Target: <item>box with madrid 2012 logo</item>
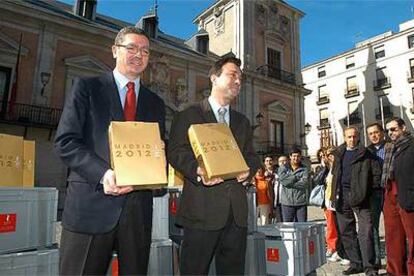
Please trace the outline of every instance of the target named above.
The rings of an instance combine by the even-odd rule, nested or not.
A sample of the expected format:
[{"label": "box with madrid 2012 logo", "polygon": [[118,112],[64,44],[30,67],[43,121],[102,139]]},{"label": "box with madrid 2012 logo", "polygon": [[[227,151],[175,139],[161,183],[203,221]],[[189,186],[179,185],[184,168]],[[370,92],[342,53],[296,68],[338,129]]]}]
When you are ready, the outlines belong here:
[{"label": "box with madrid 2012 logo", "polygon": [[161,139],[158,123],[136,122],[111,122],[109,129],[109,139],[111,163],[113,169],[115,173],[117,185],[122,186],[132,185],[137,189],[155,189],[167,186],[167,172],[164,143]]},{"label": "box with madrid 2012 logo", "polygon": [[189,139],[194,153],[200,167],[204,168],[207,174],[207,179],[218,177],[222,178],[225,180],[235,178],[242,173],[248,172],[249,168],[246,163],[243,156],[233,135],[230,128],[225,123],[209,123],[205,124],[195,124],[191,125],[188,131]]}]

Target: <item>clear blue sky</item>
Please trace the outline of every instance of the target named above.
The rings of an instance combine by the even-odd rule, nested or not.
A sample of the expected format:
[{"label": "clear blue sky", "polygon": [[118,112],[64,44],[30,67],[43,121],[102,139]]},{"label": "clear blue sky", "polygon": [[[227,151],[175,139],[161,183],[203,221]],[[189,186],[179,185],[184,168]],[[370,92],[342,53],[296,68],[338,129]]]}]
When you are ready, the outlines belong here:
[{"label": "clear blue sky", "polygon": [[[301,23],[301,47],[302,67],[353,48],[355,43],[385,32],[389,30],[398,31],[398,24],[413,18],[414,0],[332,0],[286,0],[289,4],[301,10],[306,14]],[[197,31],[197,27],[191,21],[201,12],[212,4],[216,0],[158,0],[160,25],[162,31],[171,35],[186,39]],[[98,13],[103,14],[135,24],[153,5],[154,0],[98,0]],[[75,0],[63,0],[63,2],[73,4]]]}]

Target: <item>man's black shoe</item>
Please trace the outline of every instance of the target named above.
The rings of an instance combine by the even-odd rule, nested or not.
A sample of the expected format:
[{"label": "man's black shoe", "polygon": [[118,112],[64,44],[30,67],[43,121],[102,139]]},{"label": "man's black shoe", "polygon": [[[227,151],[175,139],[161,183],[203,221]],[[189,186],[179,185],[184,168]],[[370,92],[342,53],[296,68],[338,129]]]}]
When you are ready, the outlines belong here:
[{"label": "man's black shoe", "polygon": [[355,267],[349,267],[348,269],[342,272],[342,275],[349,275],[356,274],[364,272],[365,271],[361,268]]},{"label": "man's black shoe", "polygon": [[377,270],[374,268],[375,269],[369,268],[371,269],[366,269],[365,271],[365,275],[368,276],[377,276],[379,275]]}]

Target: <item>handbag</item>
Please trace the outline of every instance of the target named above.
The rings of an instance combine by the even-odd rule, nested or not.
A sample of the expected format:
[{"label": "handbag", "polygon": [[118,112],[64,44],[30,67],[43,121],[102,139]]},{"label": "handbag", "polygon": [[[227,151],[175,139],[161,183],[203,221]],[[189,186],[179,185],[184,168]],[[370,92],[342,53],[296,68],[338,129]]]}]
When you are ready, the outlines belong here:
[{"label": "handbag", "polygon": [[309,205],[318,206],[318,207],[322,207],[325,199],[325,189],[324,185],[316,185],[312,190],[310,194],[309,201]]}]

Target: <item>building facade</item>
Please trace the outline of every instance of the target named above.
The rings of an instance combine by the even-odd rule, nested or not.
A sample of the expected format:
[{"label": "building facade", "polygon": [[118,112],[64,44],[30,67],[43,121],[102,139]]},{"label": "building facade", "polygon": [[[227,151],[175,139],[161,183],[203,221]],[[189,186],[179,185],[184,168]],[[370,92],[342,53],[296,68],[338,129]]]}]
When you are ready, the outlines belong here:
[{"label": "building facade", "polygon": [[262,155],[267,153],[275,155],[287,153],[293,145],[300,145],[306,155],[306,147],[304,137],[304,97],[309,91],[303,88],[300,70],[300,34],[299,23],[304,14],[283,1],[269,0],[250,1],[246,0],[220,0],[196,17],[194,23],[198,25],[199,31],[208,33],[210,51],[218,56],[232,52],[241,59],[244,73],[244,79],[241,93],[236,104],[236,108],[248,116],[253,125],[255,137],[255,147]]},{"label": "building facade", "polygon": [[387,119],[393,116],[398,116],[404,119],[411,131],[413,130],[414,114],[414,19],[399,25],[399,31],[394,33],[390,31],[358,43],[350,50],[327,59],[308,66],[302,69],[302,76],[306,88],[313,92],[305,98],[305,121],[313,126],[306,138],[310,156],[315,160],[317,150],[322,147],[330,145],[338,145],[344,142],[343,135],[343,129],[347,126],[352,125],[358,127],[361,133],[360,139],[363,144],[368,145],[369,143],[364,130],[365,126],[374,122],[384,125]]},{"label": "building facade", "polygon": [[[151,53],[149,64],[141,82],[164,99],[167,107],[167,133],[174,113],[188,105],[207,97],[210,90],[208,72],[212,62],[221,56],[230,52],[242,59],[245,76],[240,97],[233,107],[245,114],[251,120],[256,148],[259,153],[279,154],[287,151],[292,144],[304,145],[304,96],[307,90],[302,87],[300,68],[299,23],[303,13],[279,0],[254,1],[242,0],[219,0],[193,20],[200,28],[189,40],[178,39],[159,30],[156,9],[150,11],[133,24],[144,29],[150,35]],[[64,103],[71,90],[74,79],[81,76],[94,76],[112,70],[115,64],[110,50],[116,34],[122,27],[132,24],[95,13],[99,2],[92,0],[76,0],[74,7],[57,1],[5,0],[0,3],[0,133],[19,135],[36,141],[35,186],[56,186],[60,192],[60,209],[63,202],[66,184],[67,169],[54,154],[53,139]]]}]

